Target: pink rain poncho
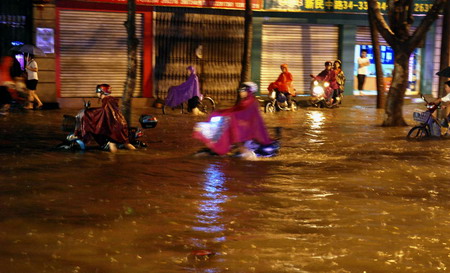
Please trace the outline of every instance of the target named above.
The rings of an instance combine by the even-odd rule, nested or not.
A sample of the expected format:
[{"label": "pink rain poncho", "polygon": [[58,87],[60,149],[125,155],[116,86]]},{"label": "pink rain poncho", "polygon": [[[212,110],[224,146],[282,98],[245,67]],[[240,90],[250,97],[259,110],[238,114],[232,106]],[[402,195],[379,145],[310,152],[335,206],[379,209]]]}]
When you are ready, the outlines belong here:
[{"label": "pink rain poncho", "polygon": [[230,151],[233,144],[240,143],[250,140],[254,140],[260,144],[267,145],[273,142],[270,138],[259,110],[259,104],[257,100],[254,96],[250,95],[231,108],[213,112],[207,122],[199,122],[194,129],[194,138],[201,140],[209,148],[214,152],[220,155],[226,154]]},{"label": "pink rain poncho", "polygon": [[183,83],[177,86],[173,86],[169,88],[167,97],[165,101],[165,105],[172,107],[177,107],[182,103],[187,101],[197,95],[202,100],[202,96],[200,92],[199,86],[199,82],[198,77],[193,66],[186,67],[191,73],[187,80]]}]

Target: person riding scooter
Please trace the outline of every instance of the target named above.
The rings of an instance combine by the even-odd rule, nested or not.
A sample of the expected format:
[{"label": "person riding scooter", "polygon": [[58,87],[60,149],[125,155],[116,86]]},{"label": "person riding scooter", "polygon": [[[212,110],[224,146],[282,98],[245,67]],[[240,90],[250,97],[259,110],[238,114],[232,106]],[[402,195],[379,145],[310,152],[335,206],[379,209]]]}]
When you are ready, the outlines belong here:
[{"label": "person riding scooter", "polygon": [[233,107],[216,111],[211,114],[207,122],[199,122],[194,129],[194,138],[198,139],[204,143],[213,152],[219,155],[227,154],[235,145],[238,149],[240,154],[243,158],[251,159],[256,157],[256,153],[244,145],[248,141],[253,141],[261,145],[270,145],[275,142],[270,137],[261,115],[259,103],[255,97],[258,88],[256,84],[252,82],[244,82],[242,88],[239,89],[239,98],[237,102]]},{"label": "person riding scooter", "polygon": [[336,80],[336,74],[334,70],[332,69],[333,65],[331,61],[326,61],[324,65],[325,65],[325,69],[316,76],[315,77],[312,73],[310,76],[316,80],[319,81],[324,82],[328,82],[330,87],[327,91],[325,95],[326,98],[329,103],[332,104],[336,103],[336,98],[333,98],[333,94],[339,92],[339,86]]},{"label": "person riding scooter", "polygon": [[86,144],[90,142],[93,139],[102,147],[112,152],[117,152],[117,144],[122,144],[125,149],[133,150],[136,148],[131,144],[129,143],[128,126],[126,121],[119,108],[118,99],[111,96],[111,87],[107,84],[101,84],[96,86],[96,93],[102,104],[102,106],[97,108],[88,108],[80,112],[77,116],[77,125],[75,129],[74,136],[79,138]]},{"label": "person riding scooter", "polygon": [[268,88],[269,93],[269,97],[276,97],[274,96],[273,96],[273,92],[277,93],[282,93],[286,98],[288,105],[290,109],[292,105],[292,96],[295,96],[295,89],[293,85],[293,78],[292,74],[288,71],[288,65],[283,63],[280,67],[280,68],[282,72],[276,81],[271,83]]}]

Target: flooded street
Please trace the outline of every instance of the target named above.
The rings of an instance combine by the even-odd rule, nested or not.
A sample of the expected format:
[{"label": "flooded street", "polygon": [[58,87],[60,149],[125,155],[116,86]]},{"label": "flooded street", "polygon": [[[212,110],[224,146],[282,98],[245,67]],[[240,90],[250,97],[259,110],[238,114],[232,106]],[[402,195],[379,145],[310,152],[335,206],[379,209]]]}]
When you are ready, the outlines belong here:
[{"label": "flooded street", "polygon": [[[155,113],[159,121],[157,128],[144,130],[148,148],[135,151],[120,151],[116,154],[95,150],[83,153],[58,150],[54,148],[66,135],[61,130],[62,114],[76,114],[76,109],[50,110],[14,113],[0,119],[0,272],[17,273],[59,272],[67,273],[223,272],[450,272],[450,139],[409,142],[404,139],[410,127],[380,128],[384,111],[375,109],[374,98],[349,98],[338,109],[301,108],[297,111],[262,115],[272,134],[277,126],[283,127],[280,156],[250,162],[238,158],[200,157],[191,156],[203,145],[191,137],[195,122],[203,121],[206,117],[180,116],[164,116],[155,108],[135,109],[134,125],[141,113]],[[425,108],[408,100],[405,104],[404,115],[408,123],[412,125],[412,111]],[[191,253],[198,250],[210,250],[216,254],[207,259],[197,258]]]}]

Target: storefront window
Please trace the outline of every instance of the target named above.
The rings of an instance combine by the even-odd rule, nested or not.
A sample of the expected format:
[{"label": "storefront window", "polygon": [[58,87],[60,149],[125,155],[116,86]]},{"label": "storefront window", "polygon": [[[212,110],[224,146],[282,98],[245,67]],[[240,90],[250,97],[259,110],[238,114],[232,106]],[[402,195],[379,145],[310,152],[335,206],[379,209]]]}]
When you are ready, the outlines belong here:
[{"label": "storefront window", "polygon": [[[410,57],[409,62],[409,74],[408,78],[409,84],[406,94],[417,94],[419,91],[420,69],[420,64],[421,52],[420,48],[414,50]],[[380,46],[381,62],[384,76],[387,87],[389,87],[394,67],[394,53],[393,49],[389,46],[384,45]],[[376,73],[373,49],[372,45],[355,45],[355,54],[354,58],[355,62],[354,71],[354,75],[357,75],[357,71],[358,67],[357,62],[358,57],[360,56],[361,50],[366,50],[368,58],[370,59],[371,63],[369,67],[369,73],[366,77],[376,77]],[[369,87],[365,89],[371,89],[376,90],[376,87]]]}]

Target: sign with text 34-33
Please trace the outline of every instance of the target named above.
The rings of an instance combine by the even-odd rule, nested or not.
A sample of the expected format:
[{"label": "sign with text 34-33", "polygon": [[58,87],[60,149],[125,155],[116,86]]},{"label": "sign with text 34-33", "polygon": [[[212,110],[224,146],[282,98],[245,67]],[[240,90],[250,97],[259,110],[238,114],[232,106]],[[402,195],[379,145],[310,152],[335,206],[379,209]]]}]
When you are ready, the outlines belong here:
[{"label": "sign with text 34-33", "polygon": [[[303,11],[306,12],[334,12],[338,13],[342,12],[359,13],[367,13],[368,7],[367,0],[265,0],[265,10]],[[427,13],[431,9],[433,2],[432,0],[415,0],[413,7],[413,14],[422,14]],[[378,0],[382,12],[387,11],[387,0]]]}]

